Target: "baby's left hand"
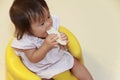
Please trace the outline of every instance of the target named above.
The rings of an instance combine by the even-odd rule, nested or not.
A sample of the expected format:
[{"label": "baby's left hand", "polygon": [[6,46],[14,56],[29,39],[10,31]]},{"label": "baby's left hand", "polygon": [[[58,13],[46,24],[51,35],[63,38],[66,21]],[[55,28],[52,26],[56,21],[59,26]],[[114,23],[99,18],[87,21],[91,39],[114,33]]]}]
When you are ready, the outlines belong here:
[{"label": "baby's left hand", "polygon": [[61,32],[60,35],[62,40],[67,42],[65,43],[68,43],[68,38],[66,34]]}]

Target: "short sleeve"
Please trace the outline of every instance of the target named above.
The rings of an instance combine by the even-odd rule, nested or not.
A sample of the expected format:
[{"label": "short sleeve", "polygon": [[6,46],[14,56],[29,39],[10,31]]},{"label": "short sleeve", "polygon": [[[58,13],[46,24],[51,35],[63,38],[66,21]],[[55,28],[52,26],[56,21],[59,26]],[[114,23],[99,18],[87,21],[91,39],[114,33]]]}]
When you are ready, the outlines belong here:
[{"label": "short sleeve", "polygon": [[37,47],[33,44],[35,43],[31,41],[27,36],[23,36],[23,38],[19,40],[16,39],[18,38],[14,38],[14,39],[11,46],[14,48],[21,49],[30,49],[35,48]]}]

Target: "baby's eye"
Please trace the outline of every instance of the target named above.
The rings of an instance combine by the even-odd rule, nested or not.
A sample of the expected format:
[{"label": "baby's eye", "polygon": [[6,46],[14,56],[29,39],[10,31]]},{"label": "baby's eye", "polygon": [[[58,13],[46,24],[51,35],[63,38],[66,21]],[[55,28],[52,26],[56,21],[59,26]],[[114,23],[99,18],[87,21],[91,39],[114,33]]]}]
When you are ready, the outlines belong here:
[{"label": "baby's eye", "polygon": [[48,16],[48,20],[50,17],[51,16]]},{"label": "baby's eye", "polygon": [[44,25],[44,23],[40,24],[43,25]]}]

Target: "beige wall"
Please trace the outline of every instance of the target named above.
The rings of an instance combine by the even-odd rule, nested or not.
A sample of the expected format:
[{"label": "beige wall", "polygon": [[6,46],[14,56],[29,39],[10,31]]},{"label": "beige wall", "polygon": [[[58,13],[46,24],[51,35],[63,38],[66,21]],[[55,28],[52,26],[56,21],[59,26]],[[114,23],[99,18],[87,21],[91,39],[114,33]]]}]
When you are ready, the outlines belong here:
[{"label": "beige wall", "polygon": [[[53,13],[57,15],[60,19],[61,23],[61,25],[63,25],[69,29],[75,34],[79,41],[81,45],[85,62],[86,67],[87,67],[93,76],[95,80],[120,80],[119,74],[120,74],[120,30],[120,1],[118,0],[45,0],[47,1],[50,8],[51,13]],[[1,74],[0,80],[5,80],[5,64],[4,66],[5,59],[4,61],[5,49],[6,45],[9,39],[13,33],[14,29],[12,29],[11,25],[8,14],[8,10],[11,4],[12,0],[0,0],[0,45],[1,43],[0,50],[0,55],[1,53],[0,60],[0,76]]]}]

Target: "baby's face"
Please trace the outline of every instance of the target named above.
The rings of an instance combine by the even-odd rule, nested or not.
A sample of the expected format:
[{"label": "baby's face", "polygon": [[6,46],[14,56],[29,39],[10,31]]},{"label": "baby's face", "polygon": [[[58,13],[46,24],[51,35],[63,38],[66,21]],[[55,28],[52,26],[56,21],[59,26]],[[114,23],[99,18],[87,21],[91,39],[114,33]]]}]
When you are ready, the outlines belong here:
[{"label": "baby's face", "polygon": [[41,38],[47,38],[45,37],[49,34],[47,34],[47,30],[51,28],[53,24],[53,21],[51,15],[46,11],[45,13],[46,17],[45,15],[45,20],[41,21],[33,22],[31,25],[31,31],[34,36]]}]

